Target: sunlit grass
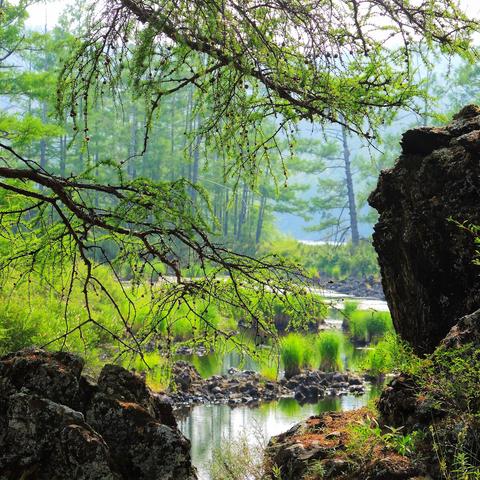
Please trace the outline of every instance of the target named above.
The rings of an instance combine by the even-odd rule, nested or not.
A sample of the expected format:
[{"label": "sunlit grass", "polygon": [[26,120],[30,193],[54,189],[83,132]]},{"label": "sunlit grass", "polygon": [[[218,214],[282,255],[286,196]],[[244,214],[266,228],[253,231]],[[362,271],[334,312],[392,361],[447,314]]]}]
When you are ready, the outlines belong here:
[{"label": "sunlit grass", "polygon": [[285,371],[285,377],[290,378],[300,373],[303,362],[303,353],[305,345],[305,339],[299,334],[292,333],[281,339],[280,350],[280,355]]},{"label": "sunlit grass", "polygon": [[343,338],[342,334],[340,332],[330,331],[324,331],[319,334],[316,341],[316,345],[319,357],[319,369],[325,371],[337,371],[342,369],[341,353]]},{"label": "sunlit grass", "polygon": [[388,333],[393,331],[393,326],[389,312],[383,312],[371,310],[366,311],[354,309],[355,310],[350,311],[346,320],[347,328],[354,342],[365,343],[373,342],[377,341],[383,337]]},{"label": "sunlit grass", "polygon": [[129,356],[123,360],[122,365],[126,369],[135,371],[135,373],[140,374],[145,377],[147,385],[155,391],[164,391],[171,385],[171,366],[167,359],[163,357],[157,352],[145,352],[142,359],[141,355]]}]

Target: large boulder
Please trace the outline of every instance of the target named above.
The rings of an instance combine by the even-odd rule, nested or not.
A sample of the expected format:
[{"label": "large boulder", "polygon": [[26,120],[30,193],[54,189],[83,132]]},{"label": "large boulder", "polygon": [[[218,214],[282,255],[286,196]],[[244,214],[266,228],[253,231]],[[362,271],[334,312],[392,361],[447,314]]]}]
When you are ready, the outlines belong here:
[{"label": "large boulder", "polygon": [[196,474],[190,460],[190,443],[177,429],[170,402],[150,390],[143,379],[118,366],[108,365],[102,370],[98,384],[82,375],[83,361],[74,355],[63,353],[50,353],[42,350],[28,349],[0,358],[0,480],[27,478],[42,480],[58,480],[68,478],[84,480],[173,480],[195,480]]},{"label": "large boulder", "polygon": [[471,343],[478,347],[480,344],[480,309],[459,319],[457,323],[452,328],[444,339],[442,340],[441,345],[444,348],[459,348]]},{"label": "large boulder", "polygon": [[369,202],[380,214],[373,237],[381,268],[383,288],[397,332],[414,347],[417,353],[431,353],[458,319],[480,308],[480,277],[478,267],[473,264],[476,253],[472,235],[457,223],[480,224],[480,107],[468,106],[456,115],[450,124],[442,128],[420,128],[408,131],[402,137],[402,153],[394,167],[381,173],[377,188],[370,196]]}]

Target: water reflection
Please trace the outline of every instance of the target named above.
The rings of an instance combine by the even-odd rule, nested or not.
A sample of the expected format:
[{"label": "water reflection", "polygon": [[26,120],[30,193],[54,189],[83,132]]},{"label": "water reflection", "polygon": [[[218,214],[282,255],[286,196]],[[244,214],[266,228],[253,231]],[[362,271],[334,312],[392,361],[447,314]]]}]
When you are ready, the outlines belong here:
[{"label": "water reflection", "polygon": [[237,439],[242,433],[246,433],[254,445],[259,435],[267,440],[272,436],[287,430],[296,423],[312,415],[317,415],[326,411],[352,410],[366,405],[370,399],[378,395],[378,387],[369,389],[368,393],[360,397],[350,396],[324,398],[316,404],[308,404],[300,405],[294,398],[283,398],[273,402],[261,404],[258,408],[240,407],[233,409],[226,405],[203,405],[184,409],[177,412],[177,417],[181,431],[192,441],[192,461],[197,468],[200,480],[209,480],[209,464],[212,458],[212,452],[224,442]]}]

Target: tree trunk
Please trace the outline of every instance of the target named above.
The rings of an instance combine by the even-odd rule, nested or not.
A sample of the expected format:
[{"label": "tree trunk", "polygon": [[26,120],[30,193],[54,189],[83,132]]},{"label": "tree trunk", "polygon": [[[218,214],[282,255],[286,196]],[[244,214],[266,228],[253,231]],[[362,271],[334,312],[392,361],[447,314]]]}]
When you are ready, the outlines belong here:
[{"label": "tree trunk", "polygon": [[60,137],[60,176],[65,178],[66,168],[67,145],[67,138],[64,134],[64,136]]},{"label": "tree trunk", "polygon": [[[45,138],[40,139],[40,165],[42,169],[46,170],[47,164],[47,154],[46,156],[47,143]],[[43,124],[45,124],[47,120],[47,105],[45,102],[42,104],[42,108],[41,119]]]},{"label": "tree trunk", "polygon": [[226,191],[226,195],[224,209],[224,214],[223,231],[224,239],[226,240],[228,239],[229,227],[229,193],[227,189]]},{"label": "tree trunk", "polygon": [[267,198],[264,196],[262,196],[259,211],[257,224],[256,233],[255,243],[258,244],[260,241],[263,227],[264,217],[267,202]]},{"label": "tree trunk", "polygon": [[240,212],[238,218],[237,234],[236,239],[239,240],[241,239],[242,231],[242,227],[245,222],[247,213],[248,201],[248,190],[247,185],[245,182],[243,185],[242,200],[241,198]]},{"label": "tree trunk", "polygon": [[347,131],[345,127],[342,127],[343,153],[347,190],[350,221],[350,225],[352,244],[356,247],[359,243],[359,236],[357,214],[354,189],[351,168],[350,152],[348,144]]},{"label": "tree trunk", "polygon": [[[191,179],[192,184],[195,185],[198,183],[199,171],[200,156],[200,152],[201,136],[196,134],[194,147],[193,152],[193,163]],[[197,191],[195,188],[191,188],[191,195],[193,203],[197,202],[196,201],[197,195]],[[198,129],[200,125],[200,120],[198,116],[197,117],[194,124],[194,128]]]},{"label": "tree trunk", "polygon": [[135,158],[133,158],[138,152],[138,129],[137,108],[133,104],[131,114],[131,132],[129,150],[129,157],[127,167],[127,171],[130,179],[135,179],[137,175],[136,169]]}]

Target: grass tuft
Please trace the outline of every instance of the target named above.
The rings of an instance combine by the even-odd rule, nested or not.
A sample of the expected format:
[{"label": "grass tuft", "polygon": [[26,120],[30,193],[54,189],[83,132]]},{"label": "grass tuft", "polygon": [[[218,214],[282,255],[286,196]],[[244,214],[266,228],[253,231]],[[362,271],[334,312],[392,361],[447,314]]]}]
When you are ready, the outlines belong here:
[{"label": "grass tuft", "polygon": [[298,334],[292,333],[282,339],[280,346],[280,355],[285,371],[285,377],[290,378],[300,373],[303,362],[303,355],[305,344],[305,339]]},{"label": "grass tuft", "polygon": [[325,371],[337,371],[342,369],[342,363],[340,354],[343,340],[343,336],[340,332],[328,331],[319,333],[316,344],[319,355],[319,369]]}]

